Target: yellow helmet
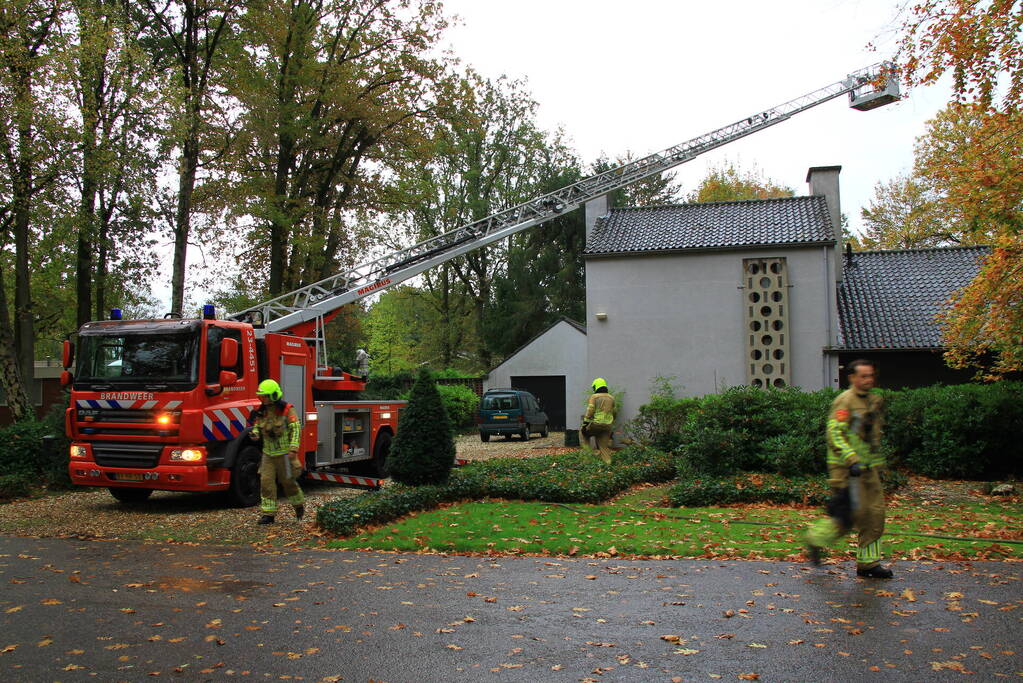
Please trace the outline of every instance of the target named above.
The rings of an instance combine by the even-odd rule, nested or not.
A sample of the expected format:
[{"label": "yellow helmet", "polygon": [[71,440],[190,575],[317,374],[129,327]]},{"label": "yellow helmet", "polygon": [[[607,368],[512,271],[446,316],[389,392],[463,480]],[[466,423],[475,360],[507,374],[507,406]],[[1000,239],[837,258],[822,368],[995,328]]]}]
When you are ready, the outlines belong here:
[{"label": "yellow helmet", "polygon": [[592,389],[595,393],[599,388],[607,388],[607,382],[602,378],[597,378],[593,380]]},{"label": "yellow helmet", "polygon": [[272,401],[277,401],[281,399],[283,395],[283,392],[280,386],[275,380],[268,379],[263,381],[259,384],[256,392],[257,396],[264,395],[269,395]]}]

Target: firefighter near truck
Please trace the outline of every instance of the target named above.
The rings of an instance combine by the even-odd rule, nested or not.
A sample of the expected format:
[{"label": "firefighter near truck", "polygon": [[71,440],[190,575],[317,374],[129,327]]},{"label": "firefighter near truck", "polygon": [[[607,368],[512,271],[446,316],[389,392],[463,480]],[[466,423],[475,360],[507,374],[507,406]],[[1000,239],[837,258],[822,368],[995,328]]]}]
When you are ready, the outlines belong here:
[{"label": "firefighter near truck", "polygon": [[398,251],[387,254],[219,320],[211,305],[195,320],[169,314],[164,319],[124,321],[116,309],[110,320],[86,323],[78,333],[77,365],[72,375],[75,347],[65,341],[61,383],[72,388],[65,426],[71,440],[69,470],[73,484],[107,487],[121,502],[141,502],[155,490],[224,492],[235,505],[250,506],[258,503],[260,450],[247,438],[249,414],[260,404],[255,390],[262,379],[275,379],[303,422],[299,455],[308,478],[374,488],[387,473],[387,458],[404,402],[358,400],[366,379],[326,365],[325,326],[343,306],[370,297],[452,259],[548,221],[614,191],[687,162],[704,153],[787,120],[801,112],[847,94],[850,108],[867,111],[899,100],[898,84],[889,65],[878,64],[850,74],[841,80],[672,147],[597,174]]}]

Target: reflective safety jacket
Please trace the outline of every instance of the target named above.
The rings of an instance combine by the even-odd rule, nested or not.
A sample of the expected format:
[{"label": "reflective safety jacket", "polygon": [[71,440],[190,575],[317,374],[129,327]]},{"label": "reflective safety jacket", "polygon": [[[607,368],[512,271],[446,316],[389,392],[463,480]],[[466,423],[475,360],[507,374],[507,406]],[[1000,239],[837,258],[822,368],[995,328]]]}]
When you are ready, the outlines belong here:
[{"label": "reflective safety jacket", "polygon": [[832,404],[826,429],[827,461],[829,466],[837,465],[848,466],[857,462],[866,467],[883,467],[885,463],[880,446],[883,417],[883,398],[877,393],[858,394],[854,389],[848,389],[835,398]]},{"label": "reflective safety jacket", "polygon": [[589,398],[585,417],[584,421],[596,424],[613,424],[616,413],[616,406],[614,397],[609,393],[601,392],[592,394]]},{"label": "reflective safety jacket", "polygon": [[251,416],[253,437],[262,439],[262,452],[269,456],[277,456],[284,455],[293,450],[297,451],[300,445],[301,423],[292,404],[284,404],[283,411],[278,405],[271,405],[258,408]]}]

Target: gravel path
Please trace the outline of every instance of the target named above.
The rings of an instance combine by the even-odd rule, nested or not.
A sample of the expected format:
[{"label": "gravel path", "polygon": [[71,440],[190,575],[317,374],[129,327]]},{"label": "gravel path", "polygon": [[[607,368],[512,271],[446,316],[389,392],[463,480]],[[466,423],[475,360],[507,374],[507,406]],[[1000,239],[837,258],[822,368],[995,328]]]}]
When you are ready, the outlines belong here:
[{"label": "gravel path", "polygon": [[[259,508],[231,508],[217,495],[156,491],[143,505],[127,506],[118,503],[105,488],[79,487],[72,491],[0,504],[0,534],[43,537],[68,537],[118,539],[173,540],[188,543],[250,543],[255,545],[276,547],[315,543],[319,532],[315,520],[317,507],[331,500],[359,495],[364,491],[328,483],[305,480],[302,485],[307,498],[305,519],[300,523],[295,519],[290,505],[283,503],[277,517],[277,523],[268,527],[255,526]],[[476,461],[497,457],[528,457],[566,451],[563,433],[552,433],[546,438],[533,437],[530,441],[496,439],[482,444],[477,433],[456,438],[456,451],[459,458]]]},{"label": "gravel path", "polygon": [[547,437],[532,436],[529,441],[524,442],[518,438],[508,439],[504,437],[493,437],[487,444],[481,441],[477,432],[456,437],[456,452],[458,458],[470,460],[485,460],[497,457],[529,457],[573,450],[578,448],[564,448],[565,437],[563,432],[550,432]]}]

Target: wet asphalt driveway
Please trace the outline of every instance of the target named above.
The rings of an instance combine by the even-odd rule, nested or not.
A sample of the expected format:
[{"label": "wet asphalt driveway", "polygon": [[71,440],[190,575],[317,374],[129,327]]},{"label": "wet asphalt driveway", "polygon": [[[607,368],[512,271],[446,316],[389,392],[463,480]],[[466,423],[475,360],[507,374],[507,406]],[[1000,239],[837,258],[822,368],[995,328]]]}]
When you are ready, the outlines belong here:
[{"label": "wet asphalt driveway", "polygon": [[190,680],[503,681],[703,681],[716,679],[776,681],[869,680],[904,681],[1017,678],[1023,675],[1023,563],[898,563],[895,581],[870,582],[853,577],[850,565],[816,569],[774,562],[638,561],[516,557],[494,558],[292,550],[64,539],[0,537],[0,678],[5,681],[135,681],[171,678]]}]

